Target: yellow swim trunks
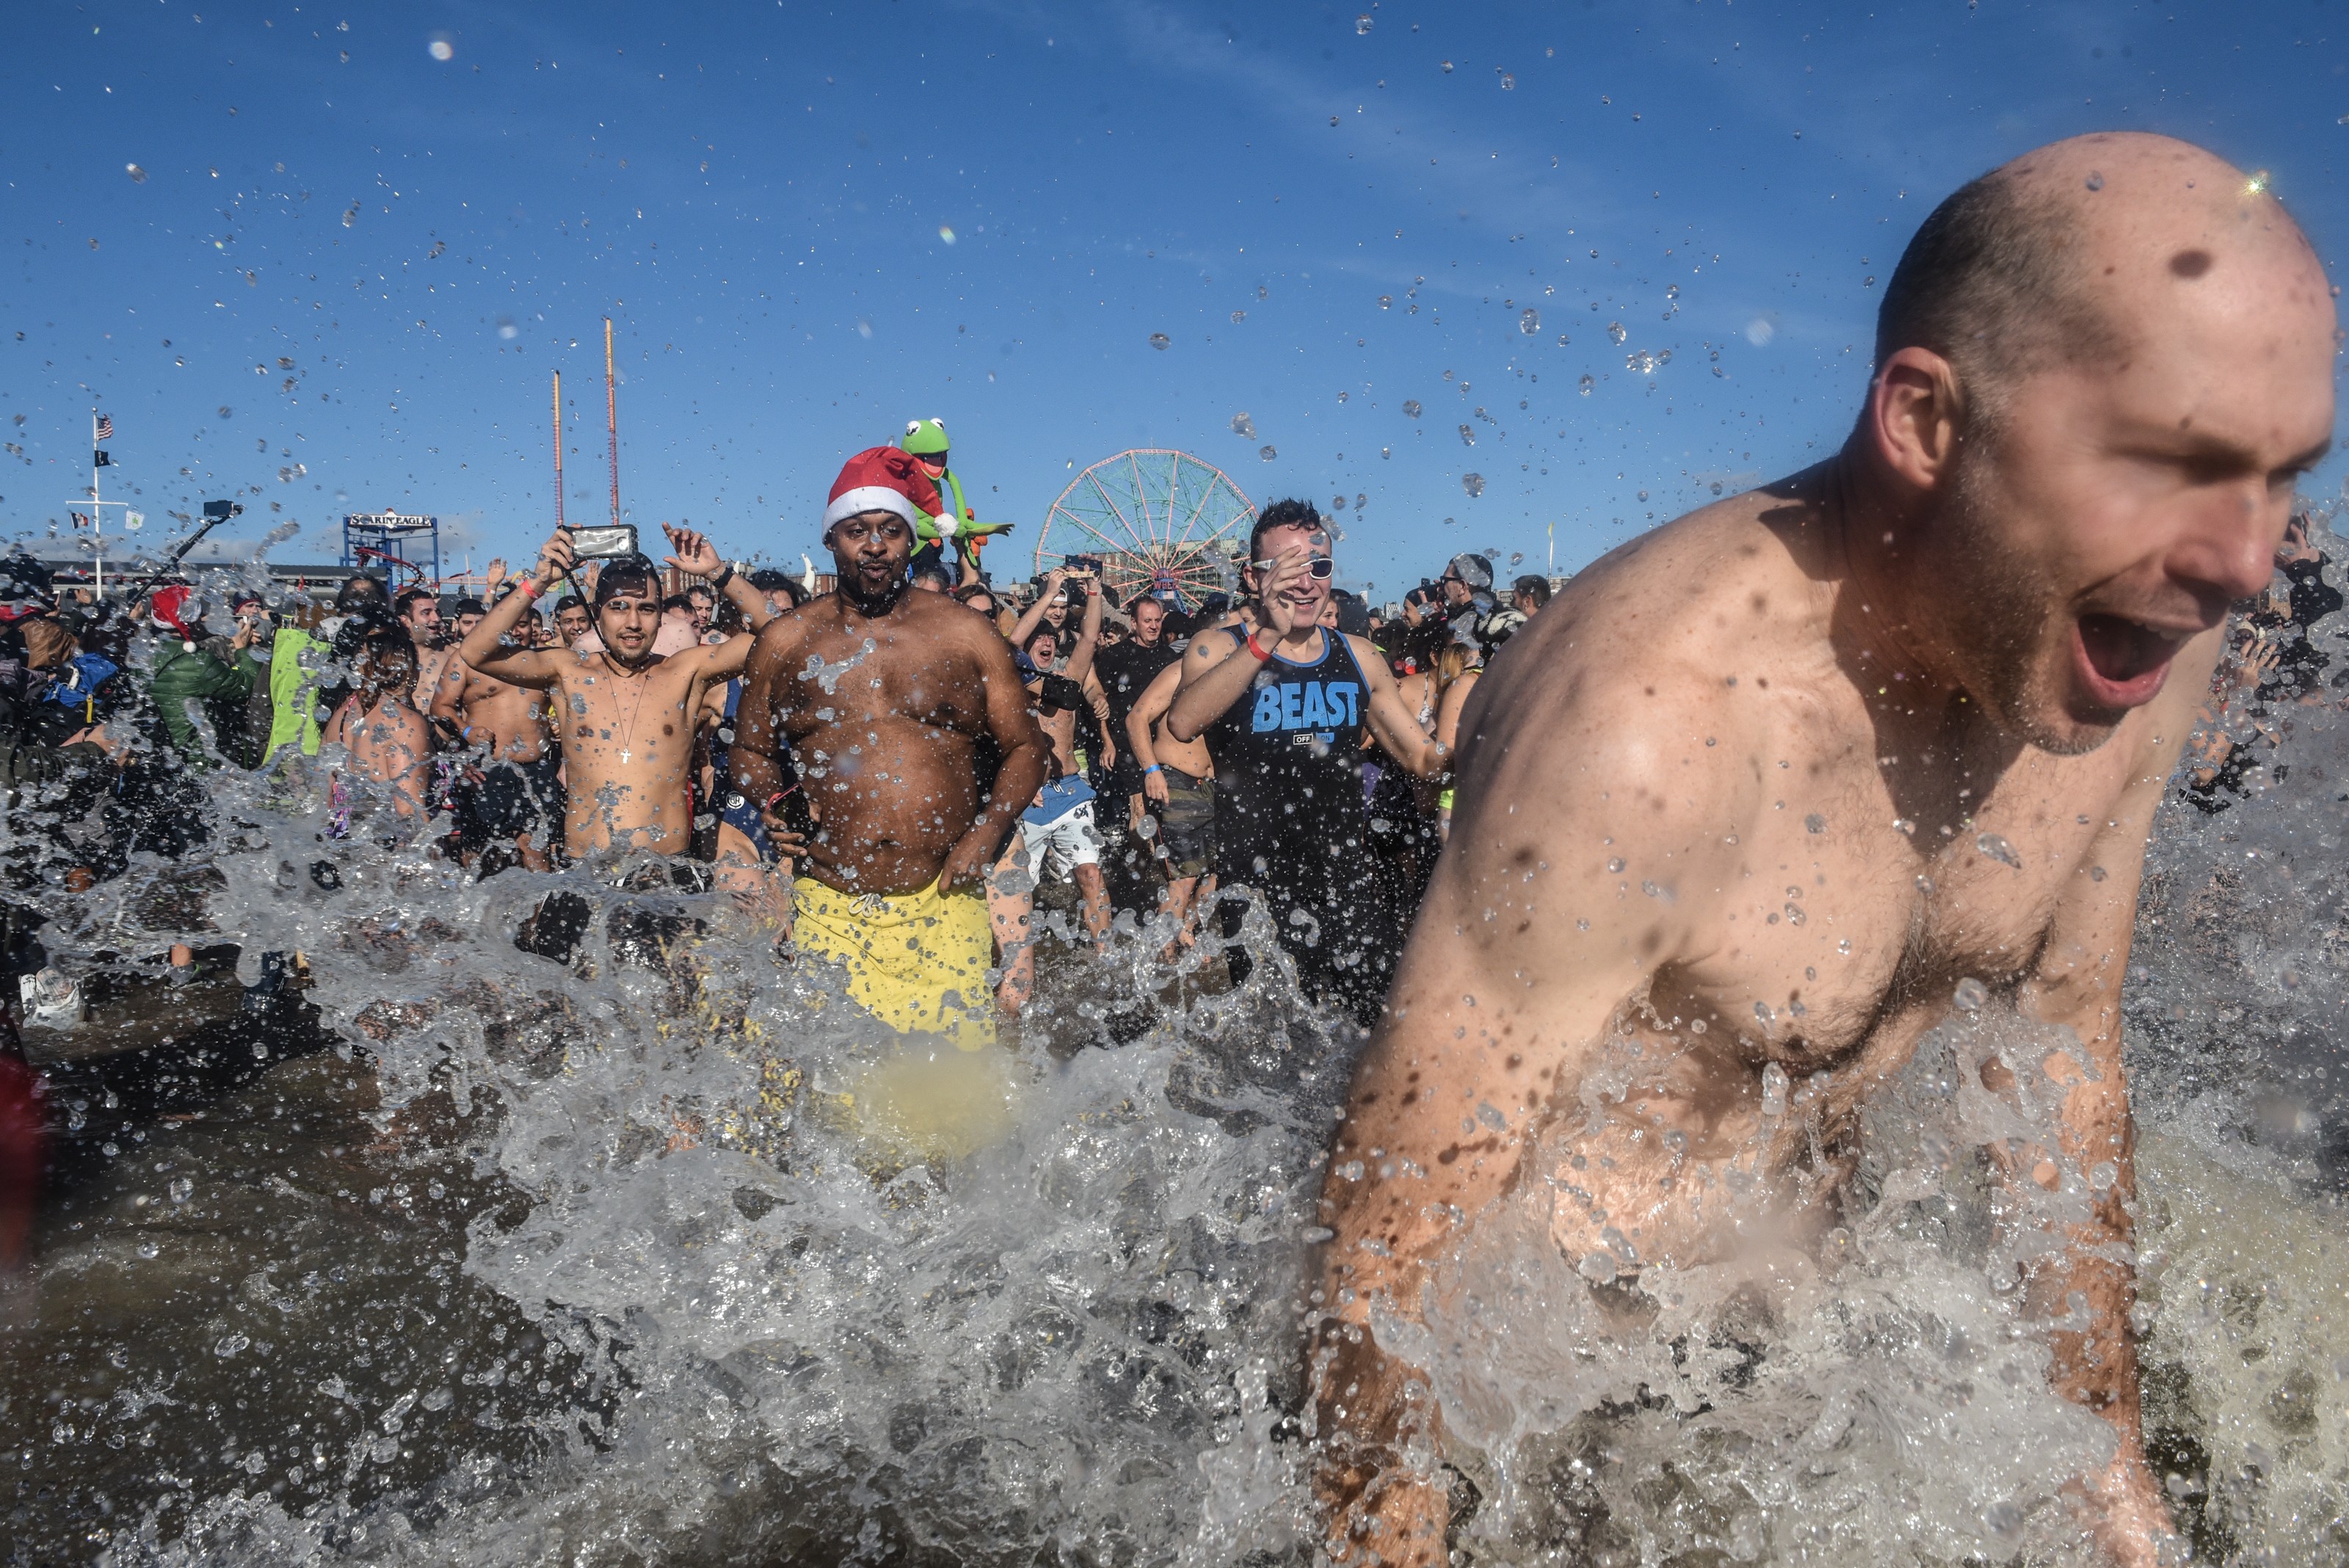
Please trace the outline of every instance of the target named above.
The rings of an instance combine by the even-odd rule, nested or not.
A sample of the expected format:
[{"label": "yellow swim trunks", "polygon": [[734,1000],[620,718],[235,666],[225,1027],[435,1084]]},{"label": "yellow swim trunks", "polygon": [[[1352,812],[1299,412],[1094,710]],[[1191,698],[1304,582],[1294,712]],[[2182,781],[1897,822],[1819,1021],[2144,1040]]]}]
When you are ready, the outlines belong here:
[{"label": "yellow swim trunks", "polygon": [[802,950],[838,962],[846,970],[849,995],[882,1020],[905,1033],[944,1034],[961,1051],[979,1051],[996,1040],[993,1000],[987,976],[992,953],[992,938],[984,894],[975,887],[942,895],[936,885],[909,893],[851,895],[803,876],[794,880],[794,941]]}]

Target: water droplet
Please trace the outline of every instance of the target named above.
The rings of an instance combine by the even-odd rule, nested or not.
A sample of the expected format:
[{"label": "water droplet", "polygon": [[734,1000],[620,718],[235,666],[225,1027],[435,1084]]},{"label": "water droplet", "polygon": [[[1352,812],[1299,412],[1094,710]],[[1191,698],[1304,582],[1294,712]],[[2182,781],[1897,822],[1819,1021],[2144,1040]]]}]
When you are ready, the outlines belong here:
[{"label": "water droplet", "polygon": [[1540,322],[1538,311],[1531,306],[1521,310],[1519,320],[1519,329],[1523,335],[1535,336],[1539,331]]},{"label": "water droplet", "polygon": [[1481,496],[1485,483],[1484,477],[1480,474],[1472,472],[1462,474],[1462,487],[1471,498]]},{"label": "water droplet", "polygon": [[1804,820],[1806,832],[1813,835],[1824,834],[1826,826],[1826,820],[1822,814],[1813,813],[1806,815]]},{"label": "water droplet", "polygon": [[1154,332],[1149,338],[1150,345],[1155,349],[1164,350],[1170,346],[1171,338],[1164,332]]},{"label": "water droplet", "polygon": [[1401,406],[1402,411],[1408,417],[1415,419],[1420,417],[1422,412],[1422,404],[1416,400],[1405,400]]},{"label": "water droplet", "polygon": [[1231,421],[1231,428],[1235,433],[1246,439],[1255,439],[1257,433],[1250,414],[1244,410],[1236,414]]},{"label": "water droplet", "polygon": [[1744,335],[1754,347],[1765,347],[1775,337],[1775,327],[1767,318],[1756,317],[1746,325]]},{"label": "water droplet", "polygon": [[938,228],[937,233],[941,241],[947,245],[951,245],[957,243],[957,236],[954,230],[948,225],[942,224]]},{"label": "water droplet", "polygon": [[1378,300],[1379,307],[1383,310],[1391,308],[1392,300],[1391,296],[1381,295]]},{"label": "water droplet", "polygon": [[1278,455],[1277,450],[1274,446],[1268,444],[1260,448],[1259,454],[1260,459],[1266,462],[1274,461]]},{"label": "water droplet", "polygon": [[1785,1113],[1790,1085],[1788,1075],[1779,1063],[1774,1061],[1765,1064],[1762,1075],[1764,1096],[1760,1110],[1764,1117],[1778,1117]]},{"label": "water droplet", "polygon": [[1626,327],[1619,321],[1610,321],[1606,327],[1606,331],[1611,342],[1619,347],[1624,343],[1628,335]]},{"label": "water droplet", "polygon": [[1524,557],[1523,552],[1513,552],[1509,556],[1509,565],[1516,566],[1522,564]]},{"label": "water droplet", "polygon": [[1348,506],[1348,500],[1342,493],[1332,498],[1332,511],[1342,511]]},{"label": "water droplet", "polygon": [[1246,312],[1242,310],[1236,310],[1231,313],[1231,320],[1235,325],[1245,321]]},{"label": "water droplet", "polygon": [[148,176],[142,167],[135,162],[126,164],[126,171],[133,182],[144,183]]},{"label": "water droplet", "polygon": [[183,1204],[189,1201],[193,1193],[193,1184],[191,1179],[184,1177],[174,1178],[168,1185],[167,1191],[171,1201],[176,1204]]},{"label": "water droplet", "polygon": [[1953,990],[1952,1003],[1958,1010],[1970,1012],[1977,1012],[1988,1002],[1987,987],[1978,979],[1969,976],[1960,980]]},{"label": "water droplet", "polygon": [[1460,438],[1465,446],[1473,447],[1475,443],[1475,439],[1471,426],[1463,422],[1457,428]]},{"label": "water droplet", "polygon": [[1368,14],[1361,14],[1355,19],[1355,30],[1358,36],[1367,35],[1372,30],[1374,24],[1372,16]]},{"label": "water droplet", "polygon": [[2100,191],[2104,188],[2105,181],[2100,171],[2091,171],[2085,181],[2085,188],[2092,192]]},{"label": "water droplet", "polygon": [[1443,73],[1447,74],[1454,73],[1454,66],[1453,61],[1447,59],[1441,62],[1441,69]]},{"label": "water droplet", "polygon": [[434,36],[428,44],[428,53],[433,60],[445,63],[452,59],[455,53],[452,41],[445,36]]},{"label": "water droplet", "polygon": [[1577,1272],[1594,1283],[1606,1284],[1614,1281],[1618,1273],[1618,1262],[1611,1252],[1602,1250],[1588,1253],[1577,1266]]},{"label": "water droplet", "polygon": [[1586,373],[1580,377],[1578,385],[1578,396],[1590,397],[1595,385],[1595,379],[1592,375]]},{"label": "water droplet", "polygon": [[2008,841],[1996,834],[1983,833],[1977,836],[1975,847],[1984,856],[2018,869],[2023,867],[2023,862],[2019,854]]},{"label": "water droplet", "polygon": [[1607,864],[1608,870],[1611,873],[1621,873],[1626,867],[1627,862],[1619,857],[1610,857]]},{"label": "water droplet", "polygon": [[1500,86],[1503,90],[1513,90],[1516,85],[1516,79],[1513,73],[1503,70],[1500,74]]}]

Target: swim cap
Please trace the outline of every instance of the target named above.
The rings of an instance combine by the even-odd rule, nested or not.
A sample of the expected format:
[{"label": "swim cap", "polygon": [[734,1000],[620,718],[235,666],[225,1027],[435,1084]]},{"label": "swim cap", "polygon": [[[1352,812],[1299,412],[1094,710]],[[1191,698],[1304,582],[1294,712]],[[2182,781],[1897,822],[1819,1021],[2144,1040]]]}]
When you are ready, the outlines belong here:
[{"label": "swim cap", "polygon": [[950,447],[942,421],[936,419],[909,421],[900,446],[908,452],[926,456],[945,453]]}]

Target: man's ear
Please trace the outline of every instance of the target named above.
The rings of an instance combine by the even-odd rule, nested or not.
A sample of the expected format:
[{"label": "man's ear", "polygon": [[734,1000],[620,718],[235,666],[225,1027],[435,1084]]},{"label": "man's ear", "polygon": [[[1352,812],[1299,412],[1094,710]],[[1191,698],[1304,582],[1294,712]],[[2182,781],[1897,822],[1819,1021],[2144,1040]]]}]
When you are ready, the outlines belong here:
[{"label": "man's ear", "polygon": [[1965,421],[1966,400],[1954,368],[1942,355],[1911,345],[1890,355],[1871,384],[1862,430],[1874,457],[1899,477],[1920,490],[1931,491],[1945,483],[1953,468]]}]

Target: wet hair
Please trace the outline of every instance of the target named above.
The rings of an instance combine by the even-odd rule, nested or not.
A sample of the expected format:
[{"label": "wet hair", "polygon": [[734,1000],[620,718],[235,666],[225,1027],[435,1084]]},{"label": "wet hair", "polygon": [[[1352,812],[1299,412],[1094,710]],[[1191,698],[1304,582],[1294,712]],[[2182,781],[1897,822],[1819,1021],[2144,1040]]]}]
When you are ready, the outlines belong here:
[{"label": "wet hair", "polygon": [[1301,499],[1288,498],[1270,503],[1258,513],[1249,533],[1247,563],[1251,565],[1261,558],[1260,540],[1267,532],[1284,527],[1326,528],[1326,524],[1311,503]]},{"label": "wet hair", "polygon": [[1126,607],[1125,612],[1130,618],[1145,605],[1157,605],[1164,613],[1167,607],[1151,592],[1144,592],[1136,596]]},{"label": "wet hair", "polygon": [[1936,207],[1911,238],[1889,281],[1878,314],[1874,353],[1878,370],[1901,348],[1922,347],[1946,358],[1953,366],[1971,412],[1995,424],[2002,389],[2033,371],[2107,352],[2114,347],[2116,330],[2089,297],[2080,257],[2078,213],[2054,192],[2035,188],[2009,166],[1968,182]]},{"label": "wet hair", "polygon": [[767,567],[755,570],[747,575],[750,586],[764,596],[783,595],[793,608],[804,603],[804,592],[798,583],[786,573],[778,568]]},{"label": "wet hair", "polygon": [[1537,607],[1547,605],[1551,597],[1551,589],[1547,579],[1542,576],[1529,574],[1516,578],[1513,585],[1513,592],[1525,594],[1530,597]]},{"label": "wet hair", "polygon": [[559,617],[571,608],[586,608],[585,601],[575,594],[567,594],[556,600],[553,609],[553,616]]},{"label": "wet hair", "polygon": [[642,555],[612,557],[599,571],[594,589],[592,609],[598,615],[607,601],[625,588],[647,597],[657,597],[658,593],[658,575],[652,562]]},{"label": "wet hair", "polygon": [[339,588],[334,607],[338,612],[350,613],[365,607],[388,607],[388,596],[382,581],[367,574],[357,574],[346,579]]},{"label": "wet hair", "polygon": [[689,593],[680,592],[667,596],[662,601],[662,611],[679,611],[690,615],[696,607]]},{"label": "wet hair", "polygon": [[418,663],[414,642],[404,631],[395,628],[374,627],[362,636],[350,656],[354,693],[358,699],[361,714],[371,712],[385,696],[410,690],[416,682]]},{"label": "wet hair", "polygon": [[910,580],[925,580],[937,582],[951,589],[953,583],[953,576],[940,560],[934,559],[917,563],[912,569],[909,575]]},{"label": "wet hair", "polygon": [[454,615],[458,617],[468,615],[483,615],[487,613],[487,607],[479,597],[464,597],[457,599],[454,604]]},{"label": "wet hair", "polygon": [[437,602],[438,596],[434,591],[419,587],[411,587],[401,591],[394,600],[395,613],[403,619],[409,617],[416,602],[428,600]]}]

